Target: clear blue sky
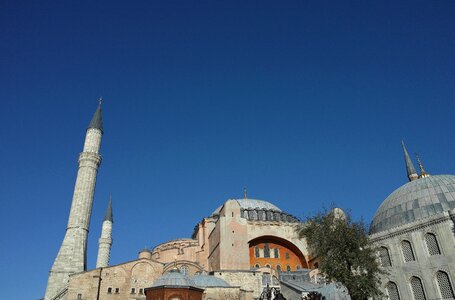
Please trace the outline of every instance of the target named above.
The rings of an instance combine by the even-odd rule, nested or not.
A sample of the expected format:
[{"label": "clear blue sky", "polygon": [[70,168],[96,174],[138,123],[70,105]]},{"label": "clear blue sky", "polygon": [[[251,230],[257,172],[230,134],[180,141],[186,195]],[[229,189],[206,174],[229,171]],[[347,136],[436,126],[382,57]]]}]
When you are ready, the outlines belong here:
[{"label": "clear blue sky", "polygon": [[229,198],[242,197],[242,188],[247,185],[250,197],[267,200],[301,218],[333,202],[369,222],[383,199],[406,180],[400,140],[405,139],[410,153],[419,152],[428,172],[435,174],[455,174],[455,121],[455,1],[409,1],[242,1],[147,1],[129,2],[107,1],[1,1],[0,6],[0,200],[0,299],[37,299],[44,295],[48,273],[64,235],[77,168],[77,157],[82,148],[85,130],[101,95],[104,99],[103,160],[98,178],[92,217],[88,257],[89,268],[94,268],[101,222],[110,192],[113,198],[115,224],[111,263],[115,264],[136,258],[139,249],[179,237],[189,237],[195,224]]}]

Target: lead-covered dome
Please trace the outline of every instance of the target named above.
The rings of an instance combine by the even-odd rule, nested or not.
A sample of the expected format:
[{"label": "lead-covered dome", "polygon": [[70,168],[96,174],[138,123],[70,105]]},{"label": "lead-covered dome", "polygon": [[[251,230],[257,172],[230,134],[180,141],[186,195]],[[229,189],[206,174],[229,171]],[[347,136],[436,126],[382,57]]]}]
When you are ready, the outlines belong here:
[{"label": "lead-covered dome", "polygon": [[186,275],[181,273],[178,269],[172,269],[172,270],[164,274],[157,279],[155,281],[152,286],[153,287],[196,287],[196,285],[193,279]]},{"label": "lead-covered dome", "polygon": [[193,277],[194,283],[198,286],[203,288],[212,287],[230,287],[230,285],[224,280],[220,278],[214,276],[212,275],[198,274],[194,276]]},{"label": "lead-covered dome", "polygon": [[[271,210],[280,212],[282,211],[278,207],[271,203],[266,201],[254,199],[250,199],[246,198],[244,199],[233,199],[239,203],[239,204],[242,209],[256,209]],[[212,214],[212,216],[214,215],[218,215],[222,207],[223,206],[219,206]]]},{"label": "lead-covered dome", "polygon": [[455,208],[455,175],[434,175],[409,182],[397,189],[385,199],[376,212],[370,227],[370,233],[376,233],[406,224],[445,211]]},{"label": "lead-covered dome", "polygon": [[[244,198],[245,199],[230,199],[237,202],[240,207],[241,217],[253,221],[267,221],[290,222],[299,222],[299,219],[295,217],[290,214],[283,211],[279,208],[273,204],[269,202],[261,200]],[[219,214],[223,206],[223,205],[215,210],[211,215],[211,217],[219,216]]]}]

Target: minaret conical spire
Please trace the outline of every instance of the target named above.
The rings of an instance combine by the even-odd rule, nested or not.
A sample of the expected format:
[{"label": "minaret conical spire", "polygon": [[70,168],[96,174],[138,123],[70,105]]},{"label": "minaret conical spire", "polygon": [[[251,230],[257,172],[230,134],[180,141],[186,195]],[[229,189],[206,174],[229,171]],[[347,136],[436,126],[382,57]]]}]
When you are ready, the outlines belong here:
[{"label": "minaret conical spire", "polygon": [[102,107],[101,109],[102,103],[102,97],[100,97],[99,100],[99,104],[97,109],[94,114],[88,127],[89,128],[93,128],[101,130],[103,133],[102,114]]},{"label": "minaret conical spire", "polygon": [[404,153],[405,163],[406,164],[407,176],[410,182],[411,181],[418,179],[418,176],[411,159],[410,158],[404,143],[402,140],[402,145]]},{"label": "minaret conical spire", "polygon": [[106,208],[106,212],[103,221],[109,221],[113,223],[113,219],[112,206],[112,196],[110,196],[107,209]]}]

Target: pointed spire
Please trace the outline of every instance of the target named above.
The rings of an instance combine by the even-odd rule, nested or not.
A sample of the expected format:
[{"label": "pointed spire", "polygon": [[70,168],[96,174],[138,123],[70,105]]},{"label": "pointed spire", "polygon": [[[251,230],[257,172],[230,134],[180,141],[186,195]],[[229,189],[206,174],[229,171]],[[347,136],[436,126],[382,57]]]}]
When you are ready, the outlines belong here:
[{"label": "pointed spire", "polygon": [[103,132],[102,115],[102,111],[101,107],[102,103],[102,97],[100,97],[99,100],[99,104],[97,109],[94,114],[88,127],[89,128],[93,128],[101,130],[101,132]]},{"label": "pointed spire", "polygon": [[418,176],[413,164],[410,158],[404,143],[402,140],[402,145],[404,153],[406,168],[407,172],[407,176],[410,182],[411,181],[418,179]]},{"label": "pointed spire", "polygon": [[424,169],[423,165],[418,154],[416,152],[416,156],[418,163],[421,173],[419,176],[419,178],[424,178],[430,176],[430,174],[426,173]]},{"label": "pointed spire", "polygon": [[112,196],[110,196],[108,206],[103,221],[109,221],[113,223],[113,219],[112,206]]},{"label": "pointed spire", "polygon": [[245,186],[243,190],[244,194],[244,199],[247,199],[247,189]]}]

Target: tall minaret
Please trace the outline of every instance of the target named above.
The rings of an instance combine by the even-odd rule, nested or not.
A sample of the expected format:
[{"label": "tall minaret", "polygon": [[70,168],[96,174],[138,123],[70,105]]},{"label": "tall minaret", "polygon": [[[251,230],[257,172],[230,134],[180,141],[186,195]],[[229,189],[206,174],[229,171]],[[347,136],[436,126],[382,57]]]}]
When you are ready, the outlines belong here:
[{"label": "tall minaret", "polygon": [[45,300],[54,299],[66,299],[66,293],[68,285],[69,275],[77,272],[81,272],[86,270],[87,239],[97,174],[98,168],[101,162],[101,157],[99,154],[101,139],[103,132],[101,106],[101,99],[100,97],[99,105],[87,129],[83,151],[79,156],[78,165],[78,170],[66,232],[62,243],[49,275],[45,296]]},{"label": "tall minaret", "polygon": [[96,268],[105,267],[109,266],[110,252],[112,241],[112,227],[113,223],[112,202],[112,197],[110,197],[108,205],[102,225],[102,229],[101,236],[99,240],[99,247]]},{"label": "tall minaret", "polygon": [[404,153],[405,162],[406,166],[407,174],[409,181],[411,181],[415,180],[419,178],[412,162],[408,154],[407,150],[403,141],[402,140],[402,145]]}]

